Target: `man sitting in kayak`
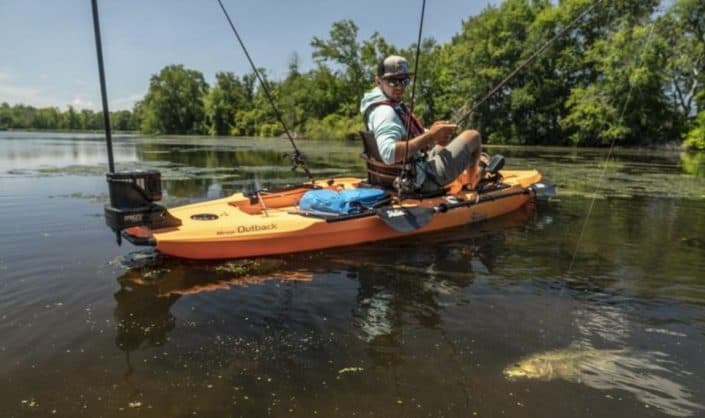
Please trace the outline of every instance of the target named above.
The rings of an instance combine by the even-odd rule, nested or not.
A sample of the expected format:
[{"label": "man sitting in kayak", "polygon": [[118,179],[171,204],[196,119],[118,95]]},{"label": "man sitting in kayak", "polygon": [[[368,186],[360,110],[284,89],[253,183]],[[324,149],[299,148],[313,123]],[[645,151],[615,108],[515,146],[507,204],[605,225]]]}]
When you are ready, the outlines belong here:
[{"label": "man sitting in kayak", "polygon": [[[441,189],[463,174],[460,179],[465,187],[474,188],[478,181],[476,170],[481,148],[481,135],[475,130],[466,130],[453,138],[458,125],[443,121],[435,121],[427,131],[418,119],[402,102],[406,86],[410,83],[413,73],[409,72],[407,59],[392,54],[379,63],[375,80],[376,87],[365,94],[361,101],[360,110],[363,114],[367,129],[374,134],[380,155],[386,164],[401,163],[405,155],[416,162],[415,189],[423,193],[431,193]],[[409,136],[405,130],[409,125]],[[406,138],[409,138],[407,149]]]}]

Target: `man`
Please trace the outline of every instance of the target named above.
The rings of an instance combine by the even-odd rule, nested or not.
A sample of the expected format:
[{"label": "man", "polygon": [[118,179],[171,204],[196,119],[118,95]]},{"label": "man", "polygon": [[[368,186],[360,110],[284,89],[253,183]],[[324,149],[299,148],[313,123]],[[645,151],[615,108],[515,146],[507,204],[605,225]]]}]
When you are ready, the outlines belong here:
[{"label": "man", "polygon": [[[461,176],[463,186],[473,188],[478,180],[476,167],[481,148],[481,136],[476,130],[466,130],[453,138],[457,125],[442,121],[435,121],[427,131],[414,115],[410,113],[402,101],[405,89],[413,75],[409,70],[407,59],[392,54],[379,63],[375,80],[376,87],[365,94],[361,102],[360,109],[364,116],[367,129],[374,134],[379,152],[386,164],[401,163],[405,156],[416,161],[416,172],[415,187],[417,191],[426,192],[438,191]],[[430,149],[429,153],[423,154],[426,149]],[[407,137],[407,125],[410,131]],[[408,146],[405,139],[409,137]]]}]

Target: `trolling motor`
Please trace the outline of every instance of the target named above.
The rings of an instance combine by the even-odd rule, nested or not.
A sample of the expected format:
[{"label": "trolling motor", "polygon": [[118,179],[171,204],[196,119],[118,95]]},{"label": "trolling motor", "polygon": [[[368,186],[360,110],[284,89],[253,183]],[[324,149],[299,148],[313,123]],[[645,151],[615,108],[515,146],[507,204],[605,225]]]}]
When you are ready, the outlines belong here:
[{"label": "trolling motor", "polygon": [[[172,216],[163,206],[153,203],[162,199],[160,172],[155,170],[123,172],[115,172],[112,146],[110,116],[108,105],[104,66],[103,61],[97,0],[92,0],[92,7],[97,59],[99,74],[109,168],[109,172],[106,176],[109,188],[110,204],[105,206],[104,212],[106,224],[115,232],[118,245],[122,244],[121,233],[124,229],[136,226],[147,226],[153,229],[180,226],[182,221]],[[152,244],[149,240],[136,238],[126,235],[129,240],[135,244],[142,245]]]},{"label": "trolling motor", "polygon": [[[181,225],[181,221],[170,214],[166,208],[153,202],[160,201],[162,196],[161,187],[161,176],[158,170],[147,170],[145,171],[115,172],[107,173],[106,178],[109,186],[110,204],[105,206],[104,212],[106,225],[115,231],[117,243],[121,245],[121,230],[136,226],[147,226],[153,229],[169,227],[175,227]],[[145,244],[142,242],[132,242],[136,244]]]}]

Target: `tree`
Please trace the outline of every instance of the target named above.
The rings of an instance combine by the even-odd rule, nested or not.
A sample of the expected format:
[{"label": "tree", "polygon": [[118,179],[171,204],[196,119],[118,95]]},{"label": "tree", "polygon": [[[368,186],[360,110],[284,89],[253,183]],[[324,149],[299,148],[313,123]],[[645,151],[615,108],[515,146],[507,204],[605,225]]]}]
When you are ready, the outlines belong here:
[{"label": "tree", "polygon": [[138,126],[135,122],[135,119],[130,111],[126,110],[120,110],[122,111],[111,112],[111,120],[112,128],[117,131],[132,131],[137,130]]},{"label": "tree", "polygon": [[646,27],[638,26],[625,26],[609,37],[595,42],[586,55],[586,59],[591,63],[600,75],[599,79],[586,88],[574,88],[568,103],[568,114],[562,122],[574,144],[599,145],[614,143],[632,145],[640,142],[653,143],[664,138],[671,138],[673,134],[665,122],[671,120],[672,115],[663,87],[666,78],[663,69],[663,57],[662,53],[665,49],[661,38],[654,36],[653,26]]},{"label": "tree", "polygon": [[216,83],[210,90],[207,95],[205,102],[206,122],[207,130],[210,135],[229,135],[235,122],[235,115],[238,109],[244,108],[247,101],[245,87],[238,77],[231,72],[220,72],[216,74]]},{"label": "tree", "polygon": [[170,65],[163,68],[158,74],[151,77],[149,89],[141,105],[141,123],[140,130],[145,133],[164,134],[197,134],[203,132],[205,116],[204,98],[208,87],[201,72],[194,70],[185,69],[182,65]]},{"label": "tree", "polygon": [[73,107],[74,106],[69,106],[67,110],[63,115],[63,119],[61,128],[69,130],[79,130],[81,127],[80,118],[78,114]]},{"label": "tree", "polygon": [[13,122],[12,112],[11,108],[7,102],[3,102],[0,106],[0,128],[10,128],[14,126],[14,120]]},{"label": "tree", "polygon": [[[446,50],[442,53],[445,64],[449,67],[442,74],[442,84],[438,83],[439,90],[436,99],[440,113],[451,113],[458,117],[464,114],[474,106],[476,100],[481,100],[511,72],[533,48],[527,42],[530,32],[530,26],[537,14],[550,5],[549,1],[506,0],[499,7],[489,6],[480,14],[464,21],[461,33],[455,36]],[[516,120],[525,116],[521,112],[534,100],[528,96],[530,90],[514,97],[520,102],[519,106],[512,106],[512,92],[524,85],[529,76],[525,73],[519,73],[494,94],[486,99],[471,117],[469,125],[480,130],[490,142],[525,142],[524,138],[517,138]]]},{"label": "tree", "polygon": [[683,148],[690,150],[705,150],[705,110],[699,113],[692,124],[692,128],[690,130],[685,136],[683,144]]},{"label": "tree", "polygon": [[[344,20],[333,23],[329,35],[331,39],[325,40],[314,37],[310,44],[314,50],[312,56],[321,66],[330,61],[337,64],[342,68],[337,72],[345,82],[345,89],[339,100],[344,103],[356,103],[360,98],[368,86],[369,80],[366,76],[365,68],[361,56],[361,46],[357,40],[358,28],[352,20]],[[342,109],[350,115],[357,113],[357,106],[346,106]]]},{"label": "tree", "polygon": [[675,128],[681,130],[690,123],[699,124],[692,116],[705,109],[705,95],[703,87],[705,83],[705,2],[693,0],[677,0],[669,11],[659,19],[657,29],[667,45],[664,63],[668,79],[665,89],[675,113],[674,123],[678,124]]}]

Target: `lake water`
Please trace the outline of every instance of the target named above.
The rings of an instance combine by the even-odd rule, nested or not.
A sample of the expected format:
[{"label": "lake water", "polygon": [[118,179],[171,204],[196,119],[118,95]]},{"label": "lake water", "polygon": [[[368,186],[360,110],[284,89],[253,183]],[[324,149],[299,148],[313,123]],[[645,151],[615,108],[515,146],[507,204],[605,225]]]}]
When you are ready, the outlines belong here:
[{"label": "lake water", "polygon": [[[558,196],[501,218],[422,237],[282,257],[203,263],[164,259],[143,247],[117,246],[101,215],[107,199],[105,147],[99,135],[0,132],[0,329],[0,416],[179,417],[265,416],[544,417],[705,416],[705,156],[651,151],[616,151],[607,162],[607,151],[548,148],[489,148],[490,153],[504,153],[509,168],[536,167],[558,186]],[[305,180],[301,171],[293,172],[283,154],[290,151],[288,140],[234,138],[144,138],[117,135],[113,142],[118,169],[155,168],[162,172],[166,206],[226,195],[258,182],[266,187]],[[363,175],[359,144],[299,142],[315,176]],[[517,364],[538,364],[538,375],[509,379],[503,372]]]}]

